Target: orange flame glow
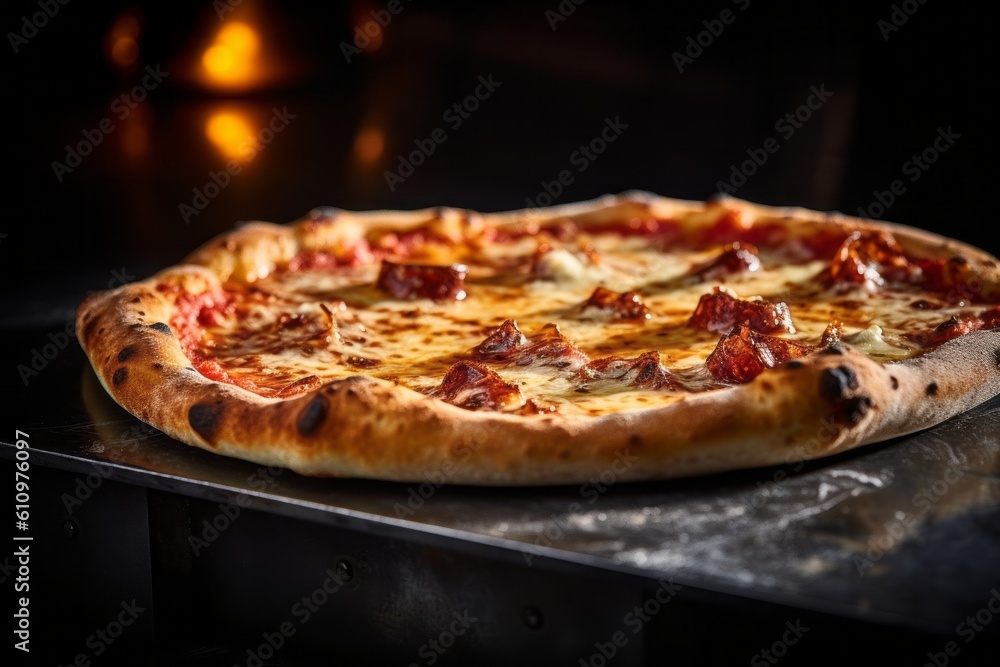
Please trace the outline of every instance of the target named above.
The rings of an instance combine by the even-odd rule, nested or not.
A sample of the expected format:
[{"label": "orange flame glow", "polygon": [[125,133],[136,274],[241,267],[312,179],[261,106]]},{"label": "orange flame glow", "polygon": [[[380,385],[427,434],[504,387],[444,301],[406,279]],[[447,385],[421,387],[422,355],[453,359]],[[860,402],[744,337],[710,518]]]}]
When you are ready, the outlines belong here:
[{"label": "orange flame glow", "polygon": [[384,133],[381,129],[374,127],[361,129],[357,135],[354,144],[354,153],[359,162],[366,165],[374,163],[380,158],[384,150],[385,142],[385,137]]},{"label": "orange flame glow", "polygon": [[253,137],[253,126],[250,118],[245,114],[235,111],[216,111],[208,118],[205,128],[206,135],[211,143],[215,145],[224,156],[230,158],[245,158],[250,151],[250,142]]},{"label": "orange flame glow", "polygon": [[236,88],[245,87],[253,83],[258,65],[260,46],[260,39],[256,30],[247,23],[234,21],[228,23],[221,28],[214,41],[205,51],[201,61],[204,74],[210,82],[221,87]]},{"label": "orange flame glow", "polygon": [[138,39],[140,32],[140,23],[136,16],[126,13],[119,17],[110,27],[105,36],[105,52],[112,63],[121,68],[125,68],[135,63],[139,55]]}]

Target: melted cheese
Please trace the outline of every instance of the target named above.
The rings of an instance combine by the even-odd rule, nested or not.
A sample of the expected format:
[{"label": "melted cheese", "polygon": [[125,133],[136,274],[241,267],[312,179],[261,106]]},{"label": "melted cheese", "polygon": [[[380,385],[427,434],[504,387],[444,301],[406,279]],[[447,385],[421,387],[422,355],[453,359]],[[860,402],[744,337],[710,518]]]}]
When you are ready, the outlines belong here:
[{"label": "melted cheese", "polygon": [[[659,351],[662,364],[673,372],[699,379],[701,388],[717,387],[704,372],[704,361],[720,341],[718,335],[686,324],[701,296],[722,284],[742,298],[756,297],[788,304],[796,332],[788,338],[817,345],[825,328],[833,321],[843,322],[845,339],[881,362],[914,355],[918,348],[894,343],[908,332],[929,330],[959,309],[921,310],[910,305],[921,296],[916,292],[897,293],[861,288],[841,293],[823,289],[817,277],[827,264],[824,260],[790,264],[783,255],[761,250],[761,269],[704,282],[690,277],[690,270],[718,254],[719,249],[659,251],[642,238],[599,233],[588,237],[597,253],[593,261],[565,249],[552,250],[542,257],[543,279],[533,269],[537,243],[528,238],[492,244],[473,252],[466,245],[433,247],[434,263],[460,262],[469,266],[465,300],[439,303],[426,299],[396,300],[374,289],[379,265],[276,273],[254,283],[255,290],[271,296],[247,307],[206,332],[202,351],[221,365],[231,377],[244,377],[273,391],[314,376],[321,382],[362,374],[389,380],[426,394],[435,390],[452,364],[470,358],[470,351],[506,319],[514,319],[527,337],[551,321],[592,360],[613,355],[630,358],[651,350]],[[524,397],[566,413],[600,413],[652,407],[684,399],[685,391],[638,389],[607,381],[584,387],[574,371],[550,366],[487,364],[507,381],[518,385]],[[597,287],[638,292],[651,313],[649,319],[634,321],[585,316],[579,307]]]}]

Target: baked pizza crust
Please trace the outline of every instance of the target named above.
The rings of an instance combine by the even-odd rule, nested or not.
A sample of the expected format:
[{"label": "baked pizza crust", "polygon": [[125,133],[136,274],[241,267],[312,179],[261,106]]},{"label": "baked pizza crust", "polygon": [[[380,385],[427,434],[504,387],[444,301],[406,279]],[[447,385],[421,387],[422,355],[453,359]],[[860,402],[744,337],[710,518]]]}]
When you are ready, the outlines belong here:
[{"label": "baked pizza crust", "polygon": [[[483,225],[513,226],[570,216],[583,227],[633,216],[696,214],[718,204],[667,199],[638,191],[547,209],[488,214],[443,208],[408,212],[378,211],[360,213],[322,209],[290,227],[255,222],[207,243],[181,263],[143,281],[89,296],[77,312],[78,337],[105,389],[128,411],[178,440],[217,453],[313,475],[481,485],[529,485],[579,483],[613,475],[615,481],[665,479],[814,459],[927,428],[1000,394],[1000,330],[971,332],[912,359],[882,365],[844,343],[764,372],[748,384],[687,395],[666,406],[593,416],[546,414],[527,416],[462,409],[388,381],[361,375],[336,380],[292,399],[265,398],[241,388],[208,379],[194,369],[169,325],[175,307],[156,287],[166,283],[197,294],[230,280],[249,281],[265,276],[303,250],[318,249],[376,226],[400,231],[430,224],[441,234],[462,234],[465,227]],[[986,285],[1000,282],[997,260],[982,250],[914,228],[792,208],[772,208],[725,197],[724,205],[752,219],[783,219],[796,225],[889,230],[906,250],[928,257],[966,257]]]}]

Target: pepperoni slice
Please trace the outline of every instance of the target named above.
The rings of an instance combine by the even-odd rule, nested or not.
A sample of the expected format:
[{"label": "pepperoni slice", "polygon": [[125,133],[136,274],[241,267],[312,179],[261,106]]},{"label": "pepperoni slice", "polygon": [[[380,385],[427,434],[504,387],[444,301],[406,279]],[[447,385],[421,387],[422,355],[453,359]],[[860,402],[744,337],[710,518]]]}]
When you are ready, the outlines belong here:
[{"label": "pepperoni slice", "polygon": [[571,341],[562,334],[557,325],[550,323],[545,325],[529,337],[523,335],[513,320],[507,320],[471,351],[478,361],[488,361],[521,366],[547,366],[563,369],[575,370],[588,362],[589,358]]},{"label": "pepperoni slice", "polygon": [[671,374],[661,363],[659,353],[655,351],[648,351],[636,357],[628,359],[617,356],[606,357],[591,361],[580,369],[580,379],[585,384],[602,381],[614,381],[626,386],[648,389],[658,389],[663,388],[676,389],[678,386]]},{"label": "pepperoni slice", "polygon": [[747,300],[739,299],[730,291],[723,287],[715,286],[711,294],[703,295],[689,321],[689,326],[700,328],[717,333],[724,333],[730,331],[737,325],[746,325],[755,331],[767,334],[795,332],[787,304],[783,302],[773,303],[762,300]]},{"label": "pepperoni slice", "polygon": [[908,282],[919,274],[920,268],[911,263],[902,248],[888,232],[880,231],[857,231],[848,236],[838,249],[825,273],[824,278],[829,286],[840,287],[870,283],[874,285],[882,285],[887,282]]},{"label": "pepperoni slice", "polygon": [[461,301],[467,297],[464,280],[468,273],[468,268],[464,265],[441,266],[412,264],[402,264],[383,260],[376,283],[378,289],[397,299],[409,299],[428,298],[437,301]]},{"label": "pepperoni slice", "polygon": [[962,336],[972,331],[986,329],[1000,328],[1000,305],[977,315],[962,315],[954,316],[939,325],[932,332],[923,332],[906,336],[911,340],[925,347],[935,347],[945,342]]},{"label": "pepperoni slice", "polygon": [[495,361],[509,361],[516,351],[526,344],[527,340],[517,326],[516,321],[507,319],[497,329],[472,350],[473,354],[477,359]]},{"label": "pepperoni slice", "polygon": [[720,382],[740,384],[748,382],[764,371],[793,359],[805,356],[816,350],[816,347],[762,334],[745,325],[739,325],[727,335],[722,337],[716,347],[706,360],[706,366],[711,375]]},{"label": "pepperoni slice", "polygon": [[649,309],[643,302],[639,294],[634,291],[619,293],[599,286],[582,305],[582,311],[586,314],[597,311],[613,319],[622,319],[643,321],[651,318]]},{"label": "pepperoni slice", "polygon": [[518,387],[506,381],[496,372],[479,363],[463,361],[453,365],[445,375],[440,386],[433,394],[452,405],[471,410],[489,410],[500,411],[519,408],[524,402]]},{"label": "pepperoni slice", "polygon": [[737,241],[726,245],[719,255],[696,268],[692,271],[692,275],[701,280],[716,280],[725,276],[748,272],[754,272],[761,268],[758,250],[754,245]]}]

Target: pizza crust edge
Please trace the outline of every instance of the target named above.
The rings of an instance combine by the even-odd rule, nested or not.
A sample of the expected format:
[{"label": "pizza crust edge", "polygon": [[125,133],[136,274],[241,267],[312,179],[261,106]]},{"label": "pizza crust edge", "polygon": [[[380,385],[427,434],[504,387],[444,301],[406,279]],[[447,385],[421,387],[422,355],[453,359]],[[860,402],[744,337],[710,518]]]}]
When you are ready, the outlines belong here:
[{"label": "pizza crust edge", "polygon": [[[214,452],[263,464],[283,466],[308,475],[511,486],[586,482],[611,473],[616,481],[665,479],[814,459],[933,426],[1000,393],[1000,330],[972,332],[915,358],[883,366],[845,345],[764,372],[748,384],[690,395],[671,405],[593,417],[556,415],[519,416],[465,410],[383,380],[362,376],[337,380],[292,399],[271,399],[207,378],[194,370],[169,326],[174,306],[155,288],[164,282],[198,293],[229,280],[265,273],[302,249],[328,242],[331,229],[374,224],[407,228],[435,220],[446,226],[476,224],[477,215],[488,224],[508,224],[572,215],[590,223],[613,219],[631,211],[664,214],[702,210],[713,203],[672,200],[640,192],[545,209],[488,214],[441,208],[409,212],[322,212],[292,226],[252,223],[209,242],[181,264],[142,281],[90,296],[77,311],[78,337],[106,391],[128,411],[180,441]],[[904,247],[934,256],[966,255],[982,279],[996,282],[1000,273],[995,258],[971,246],[913,228],[794,208],[773,208],[726,198],[723,203],[753,216],[890,231]]]}]

